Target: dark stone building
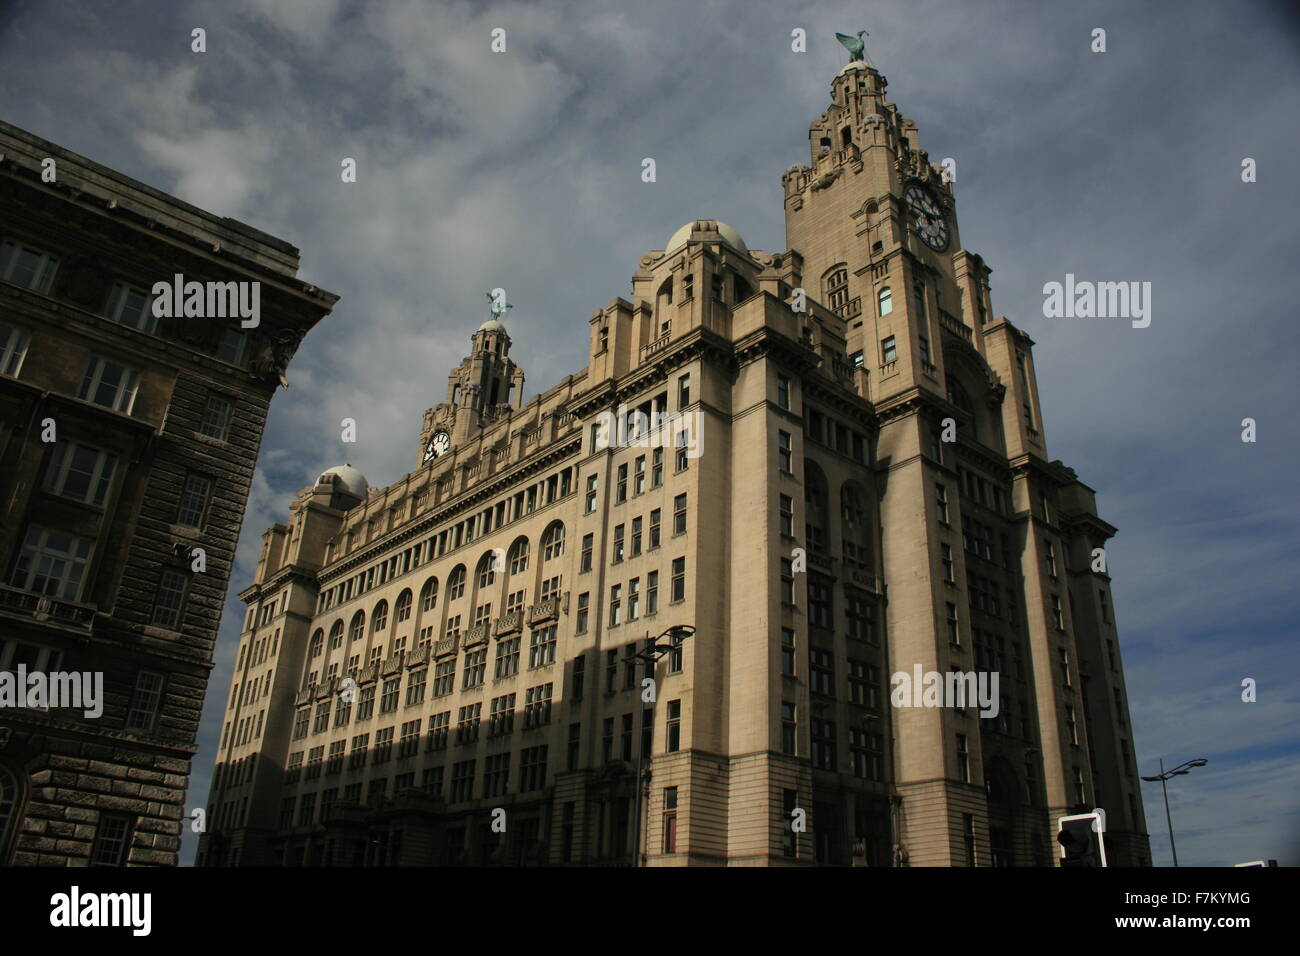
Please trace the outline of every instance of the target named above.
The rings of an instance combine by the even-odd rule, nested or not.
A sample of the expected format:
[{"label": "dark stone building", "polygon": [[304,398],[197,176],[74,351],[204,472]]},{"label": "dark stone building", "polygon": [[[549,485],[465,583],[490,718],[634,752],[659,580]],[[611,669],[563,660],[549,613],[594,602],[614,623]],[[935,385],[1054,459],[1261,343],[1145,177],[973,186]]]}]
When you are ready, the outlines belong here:
[{"label": "dark stone building", "polygon": [[[175,864],[187,783],[220,617],[269,404],[302,337],[332,308],[338,297],[296,279],[298,249],[242,223],[205,212],[8,124],[0,123],[0,496],[0,848],[0,863],[22,865]],[[14,699],[12,689],[32,674],[85,676],[94,706],[67,706],[72,697]],[[155,316],[151,298],[155,283],[179,276],[206,289],[179,317]]]}]

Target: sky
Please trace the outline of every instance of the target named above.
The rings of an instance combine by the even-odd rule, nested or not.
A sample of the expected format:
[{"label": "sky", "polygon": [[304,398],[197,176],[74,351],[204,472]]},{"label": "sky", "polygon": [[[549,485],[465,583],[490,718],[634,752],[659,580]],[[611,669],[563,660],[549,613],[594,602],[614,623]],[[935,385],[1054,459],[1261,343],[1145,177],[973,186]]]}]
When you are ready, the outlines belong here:
[{"label": "sky", "polygon": [[[933,161],[954,157],[961,243],[991,266],[993,309],[1032,336],[1048,449],[1096,490],[1100,514],[1120,529],[1107,550],[1140,774],[1202,756],[1210,762],[1169,785],[1180,864],[1219,866],[1265,858],[1300,866],[1300,641],[1297,381],[1296,210],[1300,208],[1300,16],[1286,3],[971,1],[783,4],[767,0],[547,3],[294,0],[0,2],[0,118],[206,209],[260,228],[301,248],[301,278],[343,297],[303,343],[271,408],[220,633],[187,806],[204,805],[243,612],[235,594],[252,580],[260,534],[325,467],[350,461],[381,487],[416,467],[422,411],[443,400],[447,373],[469,351],[469,335],[486,316],[486,290],[507,289],[513,357],[528,373],[525,401],[585,365],[591,313],[629,292],[637,260],[693,218],[725,219],[753,249],[785,250],[781,174],[791,163],[808,163],[807,126],[828,106],[831,78],[848,59],[833,33],[868,30],[867,51]],[[1070,274],[1082,280],[1151,282],[1151,326],[1139,330],[1124,319],[1045,318],[1043,285]],[[1155,864],[1172,863],[1158,783],[1142,785]],[[357,443],[341,443],[341,419],[357,420]],[[357,182],[341,182],[342,158],[357,160]],[[657,182],[641,182],[642,158],[656,159]],[[191,52],[193,28],[206,29],[207,53]],[[506,52],[490,52],[492,29],[505,29]],[[807,31],[807,52],[791,50],[793,29]],[[1256,182],[1242,182],[1243,159],[1255,160]],[[1105,29],[1106,52],[1092,52],[1094,29]],[[1256,701],[1242,701],[1244,679],[1256,681]],[[1255,420],[1255,442],[1242,441],[1244,418]]]}]

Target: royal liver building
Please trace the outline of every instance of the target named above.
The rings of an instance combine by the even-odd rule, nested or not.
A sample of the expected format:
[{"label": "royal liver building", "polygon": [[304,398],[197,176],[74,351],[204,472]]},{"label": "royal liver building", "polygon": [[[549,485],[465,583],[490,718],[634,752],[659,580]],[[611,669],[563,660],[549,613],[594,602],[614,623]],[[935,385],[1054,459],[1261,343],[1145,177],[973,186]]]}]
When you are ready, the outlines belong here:
[{"label": "royal liver building", "polygon": [[1148,865],[1149,856],[1104,548],[1116,529],[1097,516],[1091,489],[1048,453],[1029,337],[992,311],[985,263],[961,245],[952,190],[921,148],[916,128],[885,97],[885,78],[858,59],[834,77],[831,104],[810,126],[810,162],[783,175],[788,250],[751,251],[734,228],[712,219],[690,222],[637,264],[630,301],[618,298],[592,316],[587,366],[525,403],[507,329],[496,316],[473,332],[471,353],[451,372],[445,400],[424,414],[413,472],[381,489],[350,465],[330,469],[295,497],[285,522],[265,531],[225,717],[199,862],[210,865],[1054,865],[1056,817],[1103,807],[1111,864]]}]

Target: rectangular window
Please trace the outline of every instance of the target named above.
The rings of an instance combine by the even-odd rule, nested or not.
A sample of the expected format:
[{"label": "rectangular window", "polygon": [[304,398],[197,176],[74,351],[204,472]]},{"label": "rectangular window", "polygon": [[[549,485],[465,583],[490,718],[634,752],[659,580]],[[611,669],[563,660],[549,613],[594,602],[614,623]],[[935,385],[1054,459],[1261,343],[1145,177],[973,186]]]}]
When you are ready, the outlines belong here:
[{"label": "rectangular window", "polygon": [[793,536],[793,522],[794,518],[793,503],[793,497],[782,494],[779,497],[779,523],[780,533],[785,536]]},{"label": "rectangular window", "polygon": [[629,581],[628,588],[628,601],[627,620],[632,621],[637,619],[640,608],[640,582],[639,578],[633,578]]},{"label": "rectangular window", "polygon": [[612,562],[616,564],[622,562],[624,555],[624,547],[625,525],[621,524],[614,527],[613,541]]},{"label": "rectangular window", "polygon": [[935,488],[936,506],[939,523],[945,526],[949,524],[949,512],[946,491],[946,486],[940,483],[936,483]]},{"label": "rectangular window", "polygon": [[483,797],[495,797],[503,795],[507,792],[510,760],[511,754],[508,752],[490,755],[486,758]]},{"label": "rectangular window", "polygon": [[810,668],[811,688],[812,692],[823,696],[834,697],[833,659],[831,652],[827,650],[813,647],[810,651]]},{"label": "rectangular window", "polygon": [[163,628],[176,629],[180,622],[189,579],[184,574],[165,569],[161,574],[153,608],[152,623]]},{"label": "rectangular window", "polygon": [[624,503],[627,499],[627,487],[628,465],[625,463],[618,466],[616,474],[616,503]]},{"label": "rectangular window", "polygon": [[78,601],[93,549],[93,541],[32,524],[27,531],[12,578],[13,586],[23,590],[50,595],[74,602]]},{"label": "rectangular window", "polygon": [[777,378],[777,400],[779,407],[786,410],[790,409],[790,379],[786,376],[778,373]]},{"label": "rectangular window", "polygon": [[521,643],[521,638],[515,637],[498,640],[496,647],[494,679],[503,679],[511,677],[518,673]]},{"label": "rectangular window", "polygon": [[791,702],[782,702],[781,707],[782,737],[782,752],[787,755],[797,755],[797,734],[796,705]]},{"label": "rectangular window", "polygon": [[661,509],[653,509],[650,514],[648,549],[651,550],[658,548],[661,542]]},{"label": "rectangular window", "polygon": [[463,802],[471,799],[473,791],[475,760],[469,760],[453,764],[452,772],[450,802]]},{"label": "rectangular window", "polygon": [[401,677],[399,676],[384,681],[380,704],[380,713],[383,714],[395,712],[399,706]]},{"label": "rectangular window", "polygon": [[594,543],[594,534],[590,533],[583,536],[581,544],[580,563],[580,573],[587,573],[592,571]]},{"label": "rectangular window", "polygon": [[678,398],[677,407],[680,411],[690,404],[690,373],[682,374],[678,379]]},{"label": "rectangular window", "polygon": [[815,710],[810,729],[810,736],[812,748],[812,763],[815,768],[833,771],[837,769],[836,729],[834,721],[817,714]]},{"label": "rectangular window", "polygon": [[685,597],[685,581],[686,577],[685,570],[686,560],[684,556],[672,560],[671,599],[672,603],[683,601]]},{"label": "rectangular window", "polygon": [[616,584],[611,586],[609,604],[609,627],[618,626],[621,622],[621,601],[622,585]]},{"label": "rectangular window", "polygon": [[792,451],[791,438],[790,434],[783,431],[778,431],[778,465],[779,469],[782,474],[793,475],[792,462]]},{"label": "rectangular window", "polygon": [[886,365],[895,362],[897,358],[896,338],[892,334],[882,340],[881,345],[882,364]]},{"label": "rectangular window", "polygon": [[530,669],[546,666],[554,662],[557,643],[557,627],[554,623],[545,627],[533,630],[530,635]]},{"label": "rectangular window", "polygon": [[572,772],[578,769],[580,761],[581,723],[571,723],[568,730],[567,751],[567,769]]},{"label": "rectangular window", "polygon": [[664,467],[663,463],[664,455],[664,450],[661,446],[653,450],[652,457],[651,482],[651,488],[656,488],[662,486],[663,482]]},{"label": "rectangular window", "polygon": [[529,729],[543,726],[550,723],[553,688],[553,682],[527,689],[524,714],[524,728]]},{"label": "rectangular window", "polygon": [[576,622],[575,623],[575,633],[580,634],[586,633],[588,628],[590,605],[590,592],[583,592],[578,598]]},{"label": "rectangular window", "polygon": [[428,672],[426,666],[410,672],[406,697],[406,706],[410,707],[423,703],[425,696]]},{"label": "rectangular window", "polygon": [[126,414],[131,412],[138,387],[139,375],[137,370],[101,357],[92,356],[89,361],[78,394],[78,398]]},{"label": "rectangular window", "polygon": [[74,441],[63,441],[55,444],[47,466],[43,488],[48,492],[80,503],[100,506],[104,503],[115,469],[117,457],[105,451]]},{"label": "rectangular window", "polygon": [[672,700],[667,703],[667,733],[666,752],[672,753],[680,751],[681,737],[681,700]]},{"label": "rectangular window", "polygon": [[658,606],[659,571],[651,571],[647,575],[645,610],[646,615],[652,615],[657,612]]},{"label": "rectangular window", "polygon": [[547,773],[547,744],[523,749],[521,753],[519,791],[524,793],[542,789],[545,785]]},{"label": "rectangular window", "polygon": [[17,285],[42,293],[48,292],[58,265],[58,258],[29,245],[12,240],[6,239],[0,245],[0,278]]},{"label": "rectangular window", "polygon": [[237,328],[231,327],[225,330],[218,347],[217,358],[230,364],[242,367],[246,343],[246,334]]},{"label": "rectangular window", "polygon": [[105,313],[106,317],[115,322],[146,332],[152,333],[156,329],[157,319],[152,312],[152,297],[149,292],[122,282],[115,282],[111,289]]},{"label": "rectangular window", "polygon": [[200,423],[199,432],[208,437],[220,440],[225,440],[231,409],[231,403],[225,399],[215,395],[208,395],[202,419]]},{"label": "rectangular window", "polygon": [[674,497],[673,531],[674,535],[679,534],[684,534],[687,529],[687,494],[683,493]]},{"label": "rectangular window", "polygon": [[29,333],[24,329],[0,323],[0,374],[12,377],[17,377],[26,354],[29,340]]},{"label": "rectangular window", "polygon": [[782,637],[781,644],[781,663],[783,675],[792,677],[796,676],[796,632],[791,628],[783,628],[781,630]]},{"label": "rectangular window", "polygon": [[636,458],[634,465],[633,492],[634,496],[644,493],[646,482],[646,458],[644,455]]},{"label": "rectangular window", "polygon": [[597,495],[597,476],[593,474],[588,476],[586,480],[585,502],[584,507],[584,514],[589,514],[593,513],[596,507]]},{"label": "rectangular window", "polygon": [[164,681],[162,674],[144,671],[140,671],[138,675],[128,711],[126,723],[127,729],[149,731],[153,729],[161,705]]},{"label": "rectangular window", "polygon": [[187,476],[181,495],[176,516],[176,523],[187,527],[202,528],[212,486],[212,481],[202,476],[192,473]]},{"label": "rectangular window", "polygon": [[135,824],[134,818],[120,814],[101,813],[91,848],[89,866],[121,866],[126,863],[130,842]]},{"label": "rectangular window", "polygon": [[642,534],[643,518],[639,516],[633,519],[632,524],[630,546],[630,557],[634,557],[639,556],[642,552]]},{"label": "rectangular window", "polygon": [[466,652],[465,657],[462,690],[481,685],[485,681],[487,651],[486,647]]},{"label": "rectangular window", "polygon": [[971,782],[968,744],[966,735],[956,734],[957,746],[956,750],[958,779],[962,782],[967,783]]}]

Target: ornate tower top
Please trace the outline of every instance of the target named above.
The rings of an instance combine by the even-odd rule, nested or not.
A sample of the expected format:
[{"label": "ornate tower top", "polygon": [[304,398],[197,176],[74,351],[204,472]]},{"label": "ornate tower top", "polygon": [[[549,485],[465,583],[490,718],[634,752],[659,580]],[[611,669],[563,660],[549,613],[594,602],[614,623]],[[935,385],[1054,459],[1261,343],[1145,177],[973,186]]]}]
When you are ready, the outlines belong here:
[{"label": "ornate tower top", "polygon": [[420,461],[427,464],[450,453],[457,445],[474,436],[485,426],[521,407],[525,372],[509,358],[511,339],[501,318],[512,306],[505,302],[503,290],[486,294],[491,304],[491,317],[483,322],[471,336],[471,352],[449,374],[445,401],[425,413],[420,436]]}]

